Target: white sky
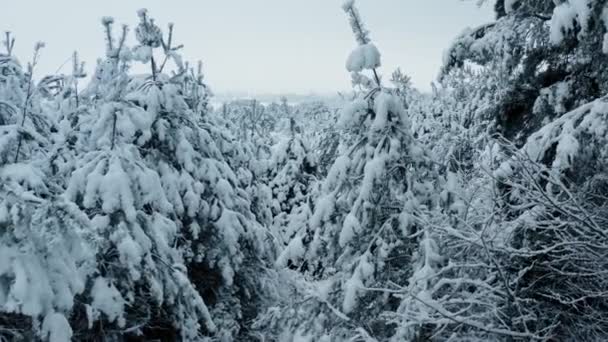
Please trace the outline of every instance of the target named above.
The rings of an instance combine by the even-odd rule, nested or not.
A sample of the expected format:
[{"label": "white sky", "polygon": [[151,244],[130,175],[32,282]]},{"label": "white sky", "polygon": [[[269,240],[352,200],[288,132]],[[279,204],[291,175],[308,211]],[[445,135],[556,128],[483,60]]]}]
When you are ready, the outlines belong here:
[{"label": "white sky", "polygon": [[[4,1],[0,15],[0,31],[12,30],[17,38],[16,53],[24,63],[29,58],[35,41],[42,41],[46,43],[38,73],[52,73],[68,59],[73,51],[77,49],[90,70],[104,50],[104,41],[100,20],[102,16],[114,16],[118,24],[125,23],[134,28],[137,22],[136,10],[144,6],[164,29],[169,21],[175,23],[175,42],[185,44],[184,55],[189,60],[203,59],[208,83],[217,92],[282,93],[332,93],[350,88],[350,78],[344,67],[346,58],[355,44],[345,15],[341,9],[341,0],[53,0],[10,0]],[[383,65],[380,71],[388,74],[398,66],[412,77],[415,85],[426,90],[435,78],[445,49],[453,38],[467,26],[475,26],[492,20],[492,10],[489,4],[479,9],[474,1],[449,0],[358,0],[359,8],[374,41],[382,53]],[[69,72],[69,62],[62,71]]]}]

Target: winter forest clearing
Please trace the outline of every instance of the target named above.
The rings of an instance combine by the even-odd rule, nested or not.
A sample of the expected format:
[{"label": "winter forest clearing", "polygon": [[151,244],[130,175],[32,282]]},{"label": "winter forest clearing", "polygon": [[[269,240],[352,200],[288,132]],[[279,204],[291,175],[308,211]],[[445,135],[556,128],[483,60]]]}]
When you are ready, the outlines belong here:
[{"label": "winter forest clearing", "polygon": [[222,341],[296,342],[467,341],[608,341],[608,98],[608,0],[479,0],[494,9],[495,21],[461,32],[445,50],[442,67],[430,91],[417,90],[403,70],[382,71],[381,47],[354,0],[343,3],[344,23],[353,29],[352,49],[345,62],[345,75],[351,75],[353,89],[330,100],[264,102],[254,99],[215,102],[202,63],[184,61],[178,23],[162,27],[152,18],[162,14],[139,10],[128,28],[111,17],[101,18],[106,50],[90,73],[74,51],[69,72],[44,75],[36,73],[46,45],[36,43],[31,57],[15,55],[18,32],[6,32],[0,52],[0,341]]}]

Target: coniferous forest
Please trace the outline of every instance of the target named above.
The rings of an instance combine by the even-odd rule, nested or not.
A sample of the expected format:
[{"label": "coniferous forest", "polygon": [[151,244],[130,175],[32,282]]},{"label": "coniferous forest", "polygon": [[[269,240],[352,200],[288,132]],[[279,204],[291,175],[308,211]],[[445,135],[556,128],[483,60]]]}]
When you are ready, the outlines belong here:
[{"label": "coniferous forest", "polygon": [[75,51],[69,72],[43,76],[37,69],[45,44],[35,44],[31,56],[15,56],[19,32],[6,32],[0,47],[0,341],[62,342],[183,341],[325,342],[472,341],[608,341],[608,67],[608,0],[487,0],[496,12],[494,22],[461,32],[446,49],[440,74],[431,91],[417,90],[403,70],[381,71],[381,51],[354,0],[342,4],[345,25],[352,27],[352,50],[344,65],[352,80],[352,92],[340,94],[338,101],[270,102],[243,99],[212,106],[213,94],[202,63],[183,59],[178,24],[161,27],[153,20],[158,13],[139,10],[127,27],[106,16],[98,24],[105,37],[105,50],[90,74]]}]

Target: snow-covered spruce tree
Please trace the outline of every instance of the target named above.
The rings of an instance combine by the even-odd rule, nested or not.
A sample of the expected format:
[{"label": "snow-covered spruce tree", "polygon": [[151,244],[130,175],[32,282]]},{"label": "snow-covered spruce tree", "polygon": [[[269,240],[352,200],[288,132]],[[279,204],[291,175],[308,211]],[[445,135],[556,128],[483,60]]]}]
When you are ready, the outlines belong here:
[{"label": "snow-covered spruce tree", "polygon": [[339,142],[339,132],[335,129],[338,118],[338,114],[339,110],[332,108],[330,104],[320,101],[313,101],[297,105],[296,110],[302,114],[294,118],[299,122],[302,129],[302,133],[303,139],[307,141],[312,148],[317,166],[317,176],[325,178],[329,169],[337,157]]},{"label": "snow-covered spruce tree", "polygon": [[[433,232],[421,225],[418,216],[425,216],[439,204],[438,177],[424,149],[413,139],[407,114],[395,90],[383,87],[375,69],[380,65],[380,56],[363,25],[353,1],[348,1],[344,6],[359,45],[348,58],[347,69],[353,73],[356,89],[360,90],[354,100],[342,109],[340,123],[344,131],[340,156],[336,160],[323,184],[307,229],[292,239],[277,261],[279,267],[291,266],[303,274],[285,271],[287,277],[293,277],[294,298],[281,303],[288,308],[271,310],[258,321],[258,327],[280,340],[298,337],[314,341],[385,340],[398,333],[397,328],[383,312],[396,312],[402,304],[400,299],[390,295],[392,284],[405,284],[410,277],[409,292],[417,293],[425,289],[424,275],[442,262]],[[363,69],[372,71],[372,77],[368,78],[362,74]],[[416,336],[417,330],[407,336]]]},{"label": "snow-covered spruce tree", "polygon": [[222,119],[220,122],[225,122],[224,129],[221,133],[221,139],[216,139],[216,141],[221,141],[220,145],[228,163],[235,172],[240,183],[240,187],[246,191],[250,199],[252,213],[256,216],[256,220],[263,225],[269,227],[272,225],[273,216],[272,211],[272,192],[269,186],[269,172],[271,149],[268,143],[258,140],[254,143],[240,140],[230,127],[235,127]]},{"label": "snow-covered spruce tree", "polygon": [[303,229],[311,214],[311,195],[316,179],[316,161],[308,144],[303,140],[300,128],[296,126],[296,120],[291,118],[290,135],[274,147],[269,167],[272,172],[272,177],[269,184],[273,198],[273,231],[283,244],[287,244],[294,236]]},{"label": "snow-covered spruce tree", "polygon": [[[194,242],[194,257],[190,261],[191,276],[200,292],[202,287],[205,293],[215,305],[212,309],[212,315],[217,317],[220,333],[216,335],[226,339],[234,338],[238,340],[250,339],[249,326],[254,317],[267,305],[276,290],[275,276],[268,266],[276,251],[276,239],[266,230],[270,227],[265,220],[270,203],[268,187],[257,178],[261,167],[253,162],[256,158],[251,156],[252,149],[245,143],[234,138],[228,131],[224,121],[211,116],[211,110],[207,105],[210,92],[203,80],[200,62],[196,78],[196,91],[190,92],[196,94],[199,105],[190,108],[198,119],[199,131],[197,138],[193,138],[193,147],[203,155],[203,160],[198,162],[202,172],[196,174],[207,187],[202,196],[213,198],[222,211],[216,222],[211,217],[199,212],[198,223],[204,228]],[[186,103],[197,103],[190,95],[186,95]],[[179,121],[175,121],[171,126],[178,127]],[[208,257],[202,258],[196,256],[202,253]],[[222,281],[216,284],[220,273]],[[182,82],[193,83],[186,78]],[[209,274],[203,271],[210,267]],[[194,273],[202,278],[198,280]]]},{"label": "snow-covered spruce tree", "polygon": [[62,182],[53,176],[49,168],[48,152],[51,148],[52,134],[55,129],[51,118],[41,105],[41,87],[33,82],[34,71],[42,44],[36,44],[33,59],[24,72],[12,53],[14,40],[7,32],[4,44],[7,53],[0,53],[0,261],[0,341],[29,341],[39,339],[57,342],[69,341],[73,334],[68,321],[75,302],[75,296],[84,291],[87,279],[95,269],[94,247],[95,243],[88,218],[62,196]]},{"label": "snow-covered spruce tree", "polygon": [[[106,59],[100,61],[92,82],[79,100],[86,109],[78,109],[71,127],[73,138],[69,139],[74,166],[66,191],[66,197],[78,205],[90,218],[99,242],[96,251],[99,267],[89,280],[87,291],[79,300],[85,304],[74,313],[72,326],[79,338],[102,334],[108,338],[142,334],[151,337],[161,334],[188,339],[200,338],[199,321],[208,329],[214,329],[207,307],[191,282],[184,264],[183,253],[176,245],[181,226],[176,217],[175,207],[161,183],[160,163],[150,166],[142,149],[152,138],[152,126],[157,116],[153,103],[142,102],[128,89],[132,80],[127,72],[132,59],[129,49],[125,43],[128,28],[124,27],[117,42],[112,33],[113,19],[103,18],[107,39]],[[155,26],[148,31],[143,25],[138,28],[140,55],[152,51],[153,39],[161,39],[159,29]],[[156,98],[150,96],[149,101],[160,101]]]},{"label": "snow-covered spruce tree", "polygon": [[36,44],[32,61],[27,66],[27,70],[23,71],[17,59],[11,54],[14,41],[7,32],[4,44],[7,49],[7,54],[0,55],[0,66],[2,70],[2,87],[0,94],[2,101],[0,107],[0,122],[3,126],[3,143],[0,147],[0,161],[4,163],[12,162],[17,164],[20,159],[31,156],[36,150],[40,150],[49,137],[51,125],[40,108],[40,94],[33,78],[34,69],[38,61],[41,49],[45,46],[42,42]]},{"label": "snow-covered spruce tree", "polygon": [[486,85],[494,80],[490,70],[476,71],[469,68],[465,68],[445,76],[440,84],[434,88],[432,94],[420,94],[413,97],[409,109],[411,116],[413,134],[419,141],[431,150],[435,161],[448,167],[450,171],[455,172],[475,173],[475,162],[479,154],[484,148],[488,137],[492,135],[494,121],[479,113],[492,106],[494,90]]},{"label": "snow-covered spruce tree", "polygon": [[[235,172],[240,183],[240,187],[245,190],[250,199],[251,210],[258,222],[267,227],[271,227],[273,218],[272,209],[272,194],[268,185],[269,179],[269,160],[271,153],[272,138],[269,131],[274,127],[274,123],[265,128],[253,127],[253,136],[246,131],[241,124],[248,116],[253,107],[253,101],[247,100],[240,100],[225,103],[217,110],[209,113],[205,116],[206,120],[210,120],[216,128],[212,133],[220,149],[225,156],[227,162]],[[265,120],[261,120],[257,124],[269,123]],[[261,105],[256,101],[256,108]]]},{"label": "snow-covered spruce tree", "polygon": [[338,133],[335,129],[336,116],[325,103],[318,101],[305,102],[291,106],[287,104],[287,100],[283,99],[281,106],[283,121],[288,122],[289,126],[284,134],[276,133],[278,142],[272,149],[272,154],[269,165],[270,184],[273,194],[274,230],[281,241],[285,244],[293,238],[295,234],[304,228],[310,217],[314,208],[314,200],[318,195],[320,184],[319,178],[325,176],[320,169],[319,158],[324,160],[326,170],[330,167],[337,156],[337,149],[339,144]]},{"label": "snow-covered spruce tree", "polygon": [[[238,181],[201,118],[206,109],[202,79],[192,79],[193,72],[181,59],[172,43],[173,25],[169,25],[168,39],[164,39],[161,31],[144,9],[138,12],[140,22],[135,31],[138,45],[131,49],[125,45],[126,27],[118,39],[113,38],[111,18],[103,18],[107,39],[106,59],[100,61],[91,83],[82,94],[80,101],[87,103],[88,110],[79,114],[73,147],[84,151],[74,152],[76,163],[66,193],[91,219],[101,242],[96,255],[100,264],[97,274],[90,281],[87,293],[82,299],[86,304],[81,314],[89,323],[77,322],[83,335],[104,333],[113,337],[143,335],[147,338],[198,340],[213,336],[230,339],[246,332],[244,322],[255,314],[263,288],[264,236],[249,209],[248,198],[238,186]],[[136,61],[147,63],[151,71],[149,75],[134,77],[128,74],[129,66]],[[166,75],[167,60],[174,60],[176,69],[172,76]],[[158,60],[154,49],[161,48],[165,55]]]},{"label": "snow-covered spruce tree", "polygon": [[242,99],[226,103],[218,110],[223,117],[232,121],[235,132],[242,141],[247,141],[251,143],[258,143],[259,141],[268,142],[271,132],[276,129],[277,122],[286,115],[279,104],[273,103],[266,105],[255,99]]},{"label": "snow-covered spruce tree", "polygon": [[494,130],[521,146],[529,135],[551,120],[606,93],[607,75],[604,68],[605,1],[599,0],[501,0],[496,2],[497,18],[495,22],[462,33],[445,55],[443,74],[471,65],[488,73],[489,77],[485,82],[490,91],[472,93],[478,96],[490,97],[490,101],[476,111],[474,119],[492,120]]}]

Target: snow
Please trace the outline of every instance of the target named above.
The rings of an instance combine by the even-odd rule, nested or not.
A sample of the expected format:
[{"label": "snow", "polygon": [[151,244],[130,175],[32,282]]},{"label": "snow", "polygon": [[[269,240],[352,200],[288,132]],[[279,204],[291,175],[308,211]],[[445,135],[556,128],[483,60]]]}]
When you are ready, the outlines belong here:
[{"label": "snow", "polygon": [[44,173],[30,164],[20,163],[10,164],[0,167],[0,179],[3,182],[7,182],[11,181],[16,182],[28,189],[30,189],[38,193],[43,193],[47,192],[44,180]]},{"label": "snow", "polygon": [[513,173],[514,172],[510,162],[506,161],[501,163],[499,167],[493,172],[494,177],[495,177],[500,180],[503,179],[508,179]]},{"label": "snow", "polygon": [[339,238],[339,246],[344,247],[352,240],[356,234],[360,229],[360,224],[359,222],[353,213],[349,213],[345,218]]},{"label": "snow", "polygon": [[234,205],[232,198],[234,198],[234,191],[230,183],[225,179],[221,179],[217,182],[216,189],[218,193],[218,194],[224,203],[231,207]]},{"label": "snow", "polygon": [[451,192],[457,192],[459,189],[458,179],[458,175],[456,173],[452,172],[448,172],[447,176],[446,185],[446,189]]},{"label": "snow", "polygon": [[134,47],[131,51],[133,60],[134,59],[140,62],[145,63],[149,61],[153,55],[152,47],[148,46],[136,46],[138,47]]},{"label": "snow", "polygon": [[422,298],[426,296],[430,299],[429,288],[432,279],[436,273],[436,268],[442,259],[438,252],[438,247],[435,241],[425,232],[424,236],[420,243],[419,254],[419,259],[414,272],[410,280],[411,287],[418,293],[416,294]]},{"label": "snow", "polygon": [[360,293],[364,291],[364,282],[373,276],[374,266],[369,260],[370,256],[367,252],[359,260],[359,262],[351,278],[346,281],[344,285],[344,297],[342,305],[343,311],[347,314],[352,312],[357,306]]},{"label": "snow", "polygon": [[567,132],[562,134],[558,142],[556,150],[556,156],[552,166],[557,169],[564,170],[569,168],[572,166],[573,160],[580,148],[580,145],[576,138],[571,134],[571,133]]},{"label": "snow", "polygon": [[101,277],[97,277],[94,282],[90,293],[93,299],[91,305],[92,309],[97,310],[105,314],[110,322],[117,322],[119,326],[124,327],[125,323],[124,314],[125,301],[120,293],[113,284],[109,283],[108,279]]},{"label": "snow", "polygon": [[318,200],[316,208],[317,208],[314,213],[309,224],[313,227],[319,227],[323,222],[328,221],[335,208],[335,199],[332,194],[328,194]]},{"label": "snow", "polygon": [[138,266],[142,259],[142,251],[140,245],[135,242],[130,236],[126,236],[121,239],[117,246],[118,251],[120,256],[120,261],[128,267],[132,277],[137,281],[140,277],[140,273],[138,270]]},{"label": "snow", "polygon": [[72,337],[72,330],[67,320],[64,315],[54,312],[53,312],[46,315],[43,321],[41,335],[48,339],[48,342],[70,342]]},{"label": "snow", "polygon": [[367,112],[368,105],[366,101],[362,99],[357,99],[357,100],[350,102],[341,109],[341,114],[339,118],[339,126],[344,128],[348,128],[352,125],[356,125],[360,124],[361,118],[365,116]]},{"label": "snow", "polygon": [[314,336],[312,336],[304,329],[300,329],[298,330],[297,330],[293,337],[292,342],[313,342],[314,340]]},{"label": "snow", "polygon": [[392,121],[396,119],[399,124],[408,129],[410,124],[405,110],[400,100],[393,95],[383,90],[375,99],[375,110],[376,116],[372,125],[372,130],[381,130],[388,126],[390,113],[395,117],[391,117]]},{"label": "snow", "polygon": [[514,6],[521,0],[505,0],[504,7],[507,14],[512,12],[514,10]]},{"label": "snow", "polygon": [[[224,209],[221,213],[220,217],[215,224],[219,228],[222,233],[228,251],[231,256],[237,254],[238,240],[241,234],[244,233],[242,225],[238,214],[232,211]],[[226,278],[227,281],[232,278]]]},{"label": "snow", "polygon": [[386,162],[385,157],[381,156],[377,156],[366,164],[364,170],[364,177],[361,186],[360,190],[359,199],[366,200],[370,198],[376,181],[380,180],[385,174],[385,170]]},{"label": "snow", "polygon": [[381,56],[379,51],[376,46],[372,43],[368,43],[366,44],[357,46],[350,54],[347,59],[346,65],[346,69],[350,72],[360,72],[366,69],[372,70],[381,66]]},{"label": "snow", "polygon": [[294,237],[287,246],[281,253],[277,259],[276,264],[279,267],[287,267],[289,259],[293,261],[291,262],[296,262],[303,257],[306,251],[302,242],[302,236],[298,235],[299,236]]},{"label": "snow", "polygon": [[[134,206],[134,199],[131,191],[131,186],[128,175],[125,171],[119,158],[114,155],[109,161],[108,170],[106,174],[100,177],[97,173],[89,175],[89,183],[91,187],[86,189],[89,196],[95,193],[99,193],[102,201],[102,208],[106,214],[110,214],[120,209],[124,211],[130,221],[135,221],[136,213]],[[102,171],[98,168],[104,164],[99,163],[97,171]],[[87,201],[93,205],[92,200]]]},{"label": "snow", "polygon": [[344,312],[348,314],[352,312],[355,308],[358,302],[358,295],[359,289],[363,288],[364,285],[360,277],[356,274],[347,281],[344,286],[344,297],[342,307]]},{"label": "snow", "polygon": [[574,29],[574,24],[576,21],[582,30],[577,34],[579,38],[585,35],[587,31],[589,18],[591,12],[590,5],[590,0],[568,0],[561,3],[555,7],[550,23],[550,42],[555,45],[559,45],[565,38],[565,33],[572,32]]},{"label": "snow", "polygon": [[0,308],[9,312],[19,312],[28,315],[36,316],[45,312],[49,307],[54,296],[51,285],[43,266],[37,259],[35,255],[25,255],[19,252],[14,248],[8,248],[4,246],[0,246],[0,257],[2,257],[4,267],[0,267],[0,287],[6,292],[0,297],[4,297],[4,301],[0,303]]},{"label": "snow", "polygon": [[544,126],[529,137],[523,149],[530,158],[535,161],[540,161],[547,155],[554,144],[556,145],[555,158],[551,161],[551,165],[554,171],[558,172],[575,167],[572,163],[583,147],[579,140],[593,138],[594,144],[606,134],[606,121],[605,116],[608,111],[608,106],[603,98],[584,105],[583,105],[572,111],[567,113],[550,123]]},{"label": "snow", "polygon": [[407,237],[411,234],[410,229],[413,224],[411,214],[406,212],[402,212],[399,216],[399,224],[402,234]]},{"label": "snow", "polygon": [[581,28],[581,32],[579,33],[579,37],[587,33],[590,14],[591,14],[591,8],[592,4],[591,0],[569,0],[569,2],[574,9],[576,13],[579,24]]}]

